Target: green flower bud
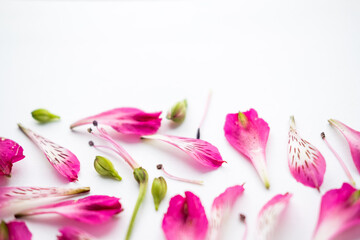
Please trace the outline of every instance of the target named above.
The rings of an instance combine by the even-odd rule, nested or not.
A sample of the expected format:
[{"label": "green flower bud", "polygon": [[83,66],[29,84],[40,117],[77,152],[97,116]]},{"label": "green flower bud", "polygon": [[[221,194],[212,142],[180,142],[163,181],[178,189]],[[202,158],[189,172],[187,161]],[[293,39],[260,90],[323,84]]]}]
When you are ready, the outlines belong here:
[{"label": "green flower bud", "polygon": [[238,119],[242,127],[247,128],[248,124],[249,124],[248,119],[242,112],[239,112],[238,115]]},{"label": "green flower bud", "polygon": [[134,170],[133,174],[135,179],[139,184],[143,183],[147,183],[148,179],[148,174],[146,170],[141,167],[135,169]]},{"label": "green flower bud", "polygon": [[106,158],[100,156],[96,156],[94,163],[95,170],[102,176],[108,177],[121,181],[122,179],[119,175],[117,171],[115,169],[111,161]]},{"label": "green flower bud", "polygon": [[187,106],[187,101],[186,99],[184,100],[179,102],[174,105],[168,112],[166,118],[173,121],[174,122],[179,124],[183,122],[186,116]]},{"label": "green flower bud", "polygon": [[48,110],[44,109],[39,109],[35,110],[31,113],[33,118],[38,121],[42,123],[45,123],[60,119],[60,117],[49,112]]},{"label": "green flower bud", "polygon": [[1,221],[0,226],[0,239],[3,240],[8,240],[9,238],[9,234],[7,224],[3,221]]},{"label": "green flower bud", "polygon": [[162,177],[158,177],[160,178],[154,178],[151,191],[154,201],[156,212],[158,209],[159,205],[164,198],[166,194],[167,190],[167,184],[164,178]]}]

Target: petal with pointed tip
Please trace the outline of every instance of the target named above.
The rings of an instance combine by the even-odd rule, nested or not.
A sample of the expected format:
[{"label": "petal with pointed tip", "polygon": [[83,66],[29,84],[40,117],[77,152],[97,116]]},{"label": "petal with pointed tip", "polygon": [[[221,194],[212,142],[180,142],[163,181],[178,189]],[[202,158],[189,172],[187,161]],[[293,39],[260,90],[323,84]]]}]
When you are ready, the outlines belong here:
[{"label": "petal with pointed tip", "polygon": [[225,136],[228,142],[237,150],[248,159],[249,159],[255,168],[264,184],[267,189],[270,185],[269,183],[267,170],[266,163],[266,147],[270,129],[267,123],[263,119],[259,118],[257,112],[253,109],[249,109],[251,110],[238,114],[240,113],[229,114],[226,116],[226,120],[224,128]]},{"label": "petal with pointed tip", "polygon": [[200,200],[197,196],[190,192],[185,192],[185,197],[180,196],[182,195],[177,195],[171,199],[167,213],[164,216],[162,224],[162,228],[167,240],[187,240],[192,239],[201,240],[205,239],[208,227],[208,221],[203,207]]},{"label": "petal with pointed tip", "polygon": [[295,122],[293,117],[291,117],[288,145],[288,163],[290,171],[293,177],[299,182],[305,185],[310,187],[319,189],[322,184],[326,168],[326,164],[324,158],[317,148],[302,138],[298,133],[295,126]]},{"label": "petal with pointed tip", "polygon": [[76,156],[72,152],[65,148],[35,133],[31,130],[24,127],[20,124],[18,124],[19,128],[42,150],[48,160],[51,164],[59,173],[65,177],[71,182],[78,180],[78,174],[80,170],[80,163]]},{"label": "petal with pointed tip", "polygon": [[95,119],[99,123],[110,126],[111,127],[118,132],[123,134],[146,135],[152,134],[156,133],[159,128],[161,124],[161,118],[159,118],[161,112],[147,113],[139,109],[135,108],[117,108],[105,112],[82,119],[72,124],[70,127],[71,128],[87,124],[92,124]]},{"label": "petal with pointed tip", "polygon": [[277,225],[288,204],[292,194],[287,193],[283,195],[279,194],[274,197],[264,205],[260,211],[257,220],[256,240],[268,240],[272,239],[274,233]]},{"label": "petal with pointed tip", "polygon": [[25,157],[23,154],[23,149],[19,144],[12,140],[0,137],[0,175],[3,175],[10,176],[13,164],[14,163],[18,161],[23,159]]},{"label": "petal with pointed tip", "polygon": [[96,239],[84,231],[68,226],[60,229],[59,230],[59,231],[61,235],[58,235],[57,238],[59,240],[89,240]]}]

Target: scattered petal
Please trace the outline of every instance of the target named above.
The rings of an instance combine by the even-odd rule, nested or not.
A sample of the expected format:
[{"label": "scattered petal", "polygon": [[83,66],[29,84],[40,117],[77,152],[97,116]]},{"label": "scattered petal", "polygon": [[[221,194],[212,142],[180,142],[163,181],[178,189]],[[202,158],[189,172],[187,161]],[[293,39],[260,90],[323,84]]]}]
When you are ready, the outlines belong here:
[{"label": "scattered petal", "polygon": [[310,187],[319,189],[322,184],[326,168],[326,164],[324,158],[317,148],[305,140],[298,134],[296,129],[294,117],[292,116],[290,120],[289,138],[288,145],[288,163],[292,176],[299,182],[305,185]]},{"label": "scattered petal", "polygon": [[19,144],[12,140],[0,137],[0,175],[10,176],[13,164],[14,163],[18,161],[23,159],[25,157],[23,154],[23,149]]},{"label": "scattered petal", "polygon": [[190,192],[185,192],[185,197],[180,196],[182,195],[177,195],[171,199],[167,213],[164,216],[162,224],[162,228],[167,240],[188,240],[192,239],[201,240],[205,239],[208,227],[208,221],[203,207],[200,200],[197,196]]},{"label": "scattered petal", "polygon": [[266,146],[269,134],[270,129],[267,123],[263,119],[259,118],[257,112],[253,109],[248,110],[250,111],[236,113],[227,115],[225,124],[224,128],[225,134],[226,139],[231,145],[248,159],[249,159],[255,168],[264,184],[266,188],[270,187],[267,170],[266,163]]},{"label": "scattered petal", "polygon": [[18,218],[28,216],[55,213],[74,220],[90,224],[97,224],[102,223],[109,220],[112,216],[119,213],[123,210],[119,200],[119,198],[100,195],[93,195],[81,199],[64,201],[63,202],[47,205],[35,208],[16,214],[15,217]]},{"label": "scattered petal", "polygon": [[274,197],[263,206],[259,213],[257,221],[257,229],[256,233],[257,237],[256,240],[268,240],[272,239],[274,233],[280,219],[288,204],[292,194],[287,193],[283,195],[279,194]]},{"label": "scattered petal", "polygon": [[139,109],[133,108],[117,108],[96,115],[85,118],[74,123],[70,127],[71,129],[75,127],[88,124],[92,124],[95,119],[98,123],[110,126],[111,127],[118,132],[123,134],[146,135],[152,134],[156,133],[159,128],[161,124],[161,118],[159,118],[161,112],[147,113]]},{"label": "scattered petal", "polygon": [[72,152],[65,148],[60,146],[57,144],[41,136],[26,128],[20,124],[18,124],[19,127],[25,135],[26,135],[42,150],[46,157],[55,169],[62,175],[68,179],[68,181],[73,182],[78,179],[78,174],[80,170],[80,163],[76,156]]},{"label": "scattered petal", "polygon": [[57,238],[59,240],[90,240],[95,239],[94,237],[87,233],[81,230],[68,226],[60,229],[59,230],[59,231],[61,235],[58,235]]},{"label": "scattered petal", "polygon": [[225,222],[231,212],[234,205],[236,201],[242,194],[244,190],[243,186],[238,185],[231,187],[227,188],[224,193],[220,194],[217,198],[214,199],[212,206],[211,213],[209,230],[207,239],[212,240],[220,239],[220,232],[223,225],[226,224]]},{"label": "scattered petal", "polygon": [[223,161],[221,156],[217,148],[204,140],[181,137],[166,135],[152,135],[148,136],[144,136],[141,138],[159,140],[170,144],[178,148],[183,151],[203,166],[212,169],[216,169],[222,165],[224,161]]},{"label": "scattered petal", "polygon": [[3,220],[0,225],[0,240],[30,240],[32,239],[32,235],[25,223],[26,222],[17,221],[13,221],[6,223]]}]

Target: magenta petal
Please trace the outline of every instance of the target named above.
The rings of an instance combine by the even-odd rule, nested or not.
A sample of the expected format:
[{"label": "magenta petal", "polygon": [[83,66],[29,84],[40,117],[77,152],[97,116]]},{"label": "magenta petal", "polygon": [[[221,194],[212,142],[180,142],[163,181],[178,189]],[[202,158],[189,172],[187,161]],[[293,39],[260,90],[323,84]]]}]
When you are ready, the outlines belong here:
[{"label": "magenta petal", "polygon": [[226,120],[224,128],[225,136],[227,140],[231,145],[248,159],[249,159],[255,168],[267,189],[270,185],[269,183],[267,170],[266,163],[266,146],[269,134],[270,129],[267,123],[263,119],[259,118],[257,112],[253,109],[249,109],[251,110],[241,113],[240,113],[244,119],[245,123],[241,123],[239,119],[239,113],[229,114],[226,116]]},{"label": "magenta petal", "polygon": [[3,175],[10,176],[13,164],[14,163],[24,158],[25,157],[23,154],[23,149],[19,144],[12,140],[0,137],[0,175]]},{"label": "magenta petal", "polygon": [[59,231],[61,235],[57,236],[57,239],[60,240],[87,240],[96,239],[89,234],[69,226],[67,227],[60,228]]},{"label": "magenta petal", "polygon": [[287,207],[292,194],[287,193],[283,195],[279,194],[274,197],[263,206],[259,213],[257,221],[257,228],[256,232],[257,238],[255,239],[262,240],[267,240],[272,239],[273,235],[282,215]]},{"label": "magenta petal", "polygon": [[288,163],[292,176],[299,182],[307,186],[318,189],[322,185],[325,172],[326,168],[326,163],[324,158],[317,148],[302,138],[297,132],[294,118],[291,116],[290,125],[288,147]]},{"label": "magenta petal", "polygon": [[220,194],[217,198],[215,198],[212,205],[209,231],[207,240],[211,240],[220,239],[220,236],[219,236],[221,228],[225,223],[224,223],[226,219],[232,210],[233,207],[236,201],[242,194],[244,190],[243,186],[238,185],[231,187],[230,187],[226,189],[224,193]]},{"label": "magenta petal", "polygon": [[69,127],[72,128],[87,124],[91,124],[95,119],[98,123],[110,126],[119,133],[126,134],[144,135],[148,135],[156,133],[159,128],[161,124],[161,118],[159,118],[161,112],[147,113],[139,109],[133,108],[116,108],[96,115],[85,118],[74,123]]},{"label": "magenta petal", "polygon": [[30,240],[32,239],[32,235],[25,223],[26,222],[16,221],[12,221],[6,224],[8,229],[9,239],[7,240]]},{"label": "magenta petal", "polygon": [[181,137],[166,135],[152,135],[150,136],[143,136],[142,138],[159,140],[170,144],[178,148],[183,151],[203,166],[212,169],[216,169],[222,165],[224,161],[223,161],[221,156],[217,148],[211,144],[205,141],[200,139],[196,139]]},{"label": "magenta petal", "polygon": [[[334,189],[329,191],[324,194],[321,201],[321,205],[318,222],[315,231],[313,238],[314,240],[331,239],[340,235],[346,230],[356,226],[359,227],[360,225],[360,190],[357,190],[347,183],[344,183],[340,189]],[[358,238],[358,236],[354,236],[354,240]]]},{"label": "magenta petal", "polygon": [[339,121],[332,119],[329,120],[329,121],[331,125],[335,126],[343,135],[347,141],[349,145],[353,161],[359,173],[360,173],[360,132],[357,131],[351,128]]},{"label": "magenta petal", "polygon": [[167,213],[164,216],[162,224],[162,228],[167,240],[188,240],[193,239],[200,240],[205,239],[207,233],[208,225],[208,221],[203,207],[200,200],[197,196],[190,192],[185,192],[185,197],[180,196],[182,195],[177,195],[171,199]]},{"label": "magenta petal", "polygon": [[72,152],[65,148],[43,137],[24,127],[20,124],[18,124],[19,128],[42,150],[46,157],[52,165],[59,173],[65,177],[71,182],[78,180],[78,174],[80,170],[80,163],[76,156]]},{"label": "magenta petal", "polygon": [[16,217],[20,217],[43,214],[51,213],[55,213],[74,220],[90,224],[96,224],[104,222],[110,219],[114,215],[119,213],[123,210],[119,200],[119,198],[100,195],[91,196],[76,200],[71,200],[65,201],[58,203],[47,205],[32,209],[15,215]]}]

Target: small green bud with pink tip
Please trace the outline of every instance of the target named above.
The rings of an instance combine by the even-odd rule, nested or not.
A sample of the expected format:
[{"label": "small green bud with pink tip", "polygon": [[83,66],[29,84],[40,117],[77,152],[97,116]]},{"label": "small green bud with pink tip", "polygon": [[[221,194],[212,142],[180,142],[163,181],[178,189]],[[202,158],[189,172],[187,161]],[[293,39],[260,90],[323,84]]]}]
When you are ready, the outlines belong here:
[{"label": "small green bud with pink tip", "polygon": [[180,101],[175,104],[168,112],[166,118],[174,122],[179,124],[183,122],[186,116],[187,108],[187,100],[185,99],[182,101]]},{"label": "small green bud with pink tip", "polygon": [[33,118],[39,122],[42,123],[47,123],[55,120],[59,120],[60,118],[60,117],[52,113],[45,109],[37,109],[31,112]]},{"label": "small green bud with pink tip", "polygon": [[108,177],[121,181],[122,179],[119,175],[117,171],[115,169],[111,161],[108,159],[101,156],[96,156],[95,160],[94,161],[94,167],[95,169],[101,176]]},{"label": "small green bud with pink tip", "polygon": [[158,210],[159,205],[164,198],[166,194],[167,190],[167,184],[164,178],[162,177],[158,177],[160,178],[154,178],[151,190],[154,202],[156,211]]}]

